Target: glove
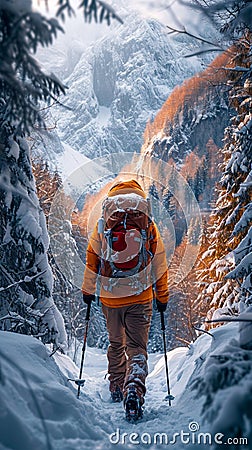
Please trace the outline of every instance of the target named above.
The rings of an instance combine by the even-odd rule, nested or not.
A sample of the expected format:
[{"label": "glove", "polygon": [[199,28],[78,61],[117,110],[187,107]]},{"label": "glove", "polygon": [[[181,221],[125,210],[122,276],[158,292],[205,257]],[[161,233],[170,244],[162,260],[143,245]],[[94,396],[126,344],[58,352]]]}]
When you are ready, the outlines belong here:
[{"label": "glove", "polygon": [[93,302],[91,301],[95,301],[95,295],[91,294],[83,294],[83,302],[88,305],[89,305]]},{"label": "glove", "polygon": [[165,311],[167,307],[167,303],[163,303],[156,299],[156,304],[158,312],[165,312]]}]

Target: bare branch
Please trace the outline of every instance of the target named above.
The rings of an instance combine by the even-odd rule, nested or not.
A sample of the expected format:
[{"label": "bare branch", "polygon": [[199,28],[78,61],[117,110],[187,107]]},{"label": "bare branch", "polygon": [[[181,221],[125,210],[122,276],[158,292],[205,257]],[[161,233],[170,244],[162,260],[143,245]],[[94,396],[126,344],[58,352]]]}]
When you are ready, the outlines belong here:
[{"label": "bare branch", "polygon": [[[200,332],[207,334],[213,338],[214,340],[215,338],[216,337],[209,332],[203,329],[193,326],[194,329]],[[205,322],[207,322],[206,320]]]},{"label": "bare branch", "polygon": [[188,346],[192,343],[190,342],[189,341],[178,336],[176,337],[177,339],[178,340],[183,343],[187,344]]},{"label": "bare branch", "polygon": [[189,32],[184,26],[182,30],[179,30],[167,25],[167,28],[171,30],[170,34],[174,33],[185,34],[188,36],[200,41],[201,42],[208,44],[212,46],[217,50],[218,48],[218,51],[224,51],[225,49],[217,44],[213,42],[206,40],[206,39]]}]

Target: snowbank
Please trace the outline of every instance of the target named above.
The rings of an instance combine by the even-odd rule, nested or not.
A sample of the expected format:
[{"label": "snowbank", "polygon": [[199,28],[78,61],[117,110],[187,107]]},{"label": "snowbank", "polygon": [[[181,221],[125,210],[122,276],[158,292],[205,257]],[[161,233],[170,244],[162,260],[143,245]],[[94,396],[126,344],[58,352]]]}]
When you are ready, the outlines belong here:
[{"label": "snowbank", "polygon": [[96,408],[88,394],[82,393],[82,400],[78,400],[74,389],[60,370],[44,345],[39,341],[31,337],[7,332],[0,332],[1,347],[0,352],[1,363],[0,388],[1,405],[0,410],[0,450],[84,450],[97,448],[102,441],[108,442],[107,438],[109,430],[106,425],[97,418]]}]

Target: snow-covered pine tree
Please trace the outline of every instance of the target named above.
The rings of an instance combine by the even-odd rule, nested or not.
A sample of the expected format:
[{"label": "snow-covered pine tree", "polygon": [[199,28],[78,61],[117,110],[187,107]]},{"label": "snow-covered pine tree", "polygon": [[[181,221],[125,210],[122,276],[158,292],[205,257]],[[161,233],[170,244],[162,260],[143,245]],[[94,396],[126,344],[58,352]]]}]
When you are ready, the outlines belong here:
[{"label": "snow-covered pine tree", "polygon": [[[58,218],[55,230],[54,243],[57,243],[57,251],[54,244],[54,253],[49,245],[48,252],[48,260],[52,271],[54,286],[52,296],[55,303],[64,317],[68,339],[68,346],[70,347],[74,340],[79,337],[83,333],[84,313],[84,308],[80,308],[81,300],[81,292],[73,286],[70,280],[73,279],[74,262],[72,256],[75,252],[76,245],[72,235],[69,219],[73,205],[71,200],[63,193],[62,188],[63,185],[62,180],[56,169],[52,174],[49,169],[48,163],[40,158],[32,161],[32,167],[35,178],[37,193],[41,207],[45,215],[47,226],[51,208],[55,195],[58,194],[56,205],[59,209],[59,213],[53,212]],[[54,257],[59,257],[63,252],[65,261],[67,261],[68,267],[66,271],[60,270]]]},{"label": "snow-covered pine tree", "polygon": [[[208,288],[209,284],[209,275],[210,271],[209,268],[212,263],[212,257],[213,249],[210,248],[211,238],[212,236],[210,230],[212,229],[213,221],[212,215],[209,221],[209,213],[202,217],[202,230],[200,238],[200,243],[201,245],[197,260],[195,267],[195,278],[194,283],[196,290],[198,294],[194,304],[194,308],[198,310],[198,326],[202,326],[202,322],[206,317],[208,312],[211,316],[214,309],[209,311],[209,305],[211,304],[212,298]],[[208,328],[208,324],[204,324],[204,329]]]},{"label": "snow-covered pine tree", "polygon": [[[215,352],[210,355],[204,379],[197,379],[197,395],[205,398],[202,409],[203,420],[208,420],[211,425],[210,431],[212,435],[220,429],[225,437],[246,437],[250,440],[252,435],[251,418],[251,404],[252,400],[251,389],[252,362],[251,358],[252,340],[252,321],[239,323],[240,339],[234,339],[221,349],[216,348]],[[240,114],[237,115],[233,124],[227,131],[233,130],[233,138],[230,142],[226,141],[226,151],[229,146],[232,150],[222,182],[227,182],[227,189],[232,189],[232,185],[238,189],[235,195],[238,200],[236,207],[229,211],[229,216],[225,216],[227,221],[234,220],[233,231],[229,234],[230,242],[235,237],[235,246],[233,250],[235,267],[223,280],[223,286],[229,282],[228,290],[239,288],[238,299],[240,312],[245,312],[243,317],[251,320],[252,290],[252,266],[251,262],[252,248],[251,223],[252,219],[251,208],[251,131],[250,127],[251,115],[247,109],[247,114],[241,114],[242,122],[238,121]],[[207,287],[209,272],[209,258],[211,259],[212,254],[207,251],[203,261],[207,266],[202,265],[202,259],[199,266],[204,274],[200,282]],[[249,83],[245,81],[244,86],[248,94],[245,103],[251,110],[251,95],[252,91],[248,92]],[[240,180],[240,187],[236,186],[235,180],[237,176]],[[206,299],[201,288],[201,300]],[[242,129],[242,136],[238,135]],[[214,449],[220,448],[214,445]]]},{"label": "snow-covered pine tree", "polygon": [[[239,312],[249,312],[248,318],[251,322],[241,322],[240,327],[240,342],[243,347],[252,349],[252,241],[252,112],[252,74],[251,63],[252,33],[247,33],[242,42],[243,46],[246,50],[246,70],[243,70],[242,75],[234,84],[232,91],[232,99],[237,111],[237,116],[234,117],[228,133],[231,139],[226,144],[226,151],[230,153],[230,157],[225,170],[224,179],[225,186],[227,190],[231,190],[236,203],[236,207],[226,219],[226,224],[233,223],[233,230],[230,238],[232,243],[234,242],[233,250],[235,265],[234,269],[226,276],[227,281],[238,282],[240,287],[239,300]],[[233,185],[237,185],[237,189],[233,190]]]},{"label": "snow-covered pine tree", "polygon": [[[251,131],[250,127],[251,113],[251,92],[249,86],[251,58],[251,34],[247,33],[237,44],[236,67],[229,82],[232,87],[230,94],[230,101],[237,111],[237,115],[232,118],[231,124],[226,130],[224,140],[225,144],[223,151],[223,175],[215,210],[213,214],[209,250],[202,256],[205,261],[205,267],[202,271],[200,278],[201,284],[207,271],[208,284],[205,290],[201,292],[199,302],[206,295],[210,298],[209,307],[213,312],[213,319],[220,318],[222,314],[238,314],[241,297],[247,302],[249,295],[249,287],[246,293],[244,289],[250,275],[251,267],[249,263],[250,243],[249,231],[251,227],[251,187],[249,183],[251,175]],[[239,264],[245,256],[248,266],[232,269]],[[242,251],[244,243],[247,249]],[[246,280],[245,285],[241,283]],[[242,295],[240,288],[242,284]]]},{"label": "snow-covered pine tree", "polygon": [[55,77],[44,73],[33,56],[39,44],[48,46],[61,28],[55,19],[47,19],[32,10],[31,1],[26,0],[0,2],[0,84],[1,88],[0,101],[0,193],[1,215],[0,246],[1,260],[0,264],[1,280],[0,304],[1,308],[1,325],[2,329],[31,334],[42,337],[45,341],[56,341],[64,345],[66,338],[65,330],[62,317],[52,299],[52,274],[48,264],[47,253],[49,243],[44,215],[39,204],[32,172],[29,151],[25,136],[35,123],[42,123],[39,108],[39,102],[54,99],[64,91],[64,87]]},{"label": "snow-covered pine tree", "polygon": [[[251,142],[251,93],[251,49],[252,45],[251,34],[251,2],[247,0],[238,2],[231,0],[227,3],[213,2],[212,10],[204,1],[204,7],[208,9],[208,16],[217,14],[222,23],[222,30],[226,39],[237,42],[237,37],[241,36],[236,45],[237,50],[234,56],[236,63],[230,73],[230,102],[237,111],[225,133],[224,159],[223,174],[215,214],[212,218],[212,224],[210,240],[210,249],[201,263],[206,263],[206,267],[201,266],[204,276],[201,281],[208,284],[207,276],[213,280],[218,274],[218,266],[220,278],[219,292],[225,294],[229,293],[230,306],[241,312],[245,310],[244,317],[251,320],[252,298],[252,264],[251,223],[252,219],[251,208],[252,193],[251,188],[251,157],[252,153]],[[251,360],[252,338],[252,321],[240,323],[240,343],[235,338],[227,344],[215,349],[207,362],[207,370],[203,379],[198,378],[195,384],[197,395],[206,398],[202,407],[202,417],[211,425],[209,430],[212,435],[221,430],[224,443],[227,438],[237,438],[246,437],[249,443],[252,436],[251,405],[252,400],[251,381],[252,367]],[[228,260],[233,254],[233,270],[229,270]],[[213,449],[220,448],[219,444],[213,442]],[[236,447],[234,439],[231,448]],[[225,303],[228,307],[228,296]]]},{"label": "snow-covered pine tree", "polygon": [[[193,255],[195,252],[194,246],[198,244],[199,236],[193,235],[191,226],[196,222],[192,219],[191,224],[188,230],[188,235],[184,237],[180,245],[176,248],[169,268],[170,288],[170,301],[168,304],[168,318],[170,325],[170,329],[173,330],[174,342],[177,345],[188,345],[196,339],[196,333],[194,328],[198,322],[199,309],[196,303],[197,293],[197,289],[195,289],[195,271],[188,257],[185,263],[183,260],[185,251]],[[192,268],[189,273],[185,276],[187,272],[187,264]],[[176,323],[175,330],[174,328],[175,322]]]},{"label": "snow-covered pine tree", "polygon": [[231,247],[227,244],[232,230],[228,231],[225,226],[225,216],[226,208],[225,197],[219,199],[216,209],[212,212],[207,232],[208,238],[208,248],[199,256],[199,260],[197,266],[197,284],[199,292],[197,302],[200,310],[204,311],[208,308],[207,319],[218,318],[223,314],[228,315],[237,314],[238,310],[238,285],[235,287],[233,283],[225,279],[225,275],[233,268],[233,261]]}]

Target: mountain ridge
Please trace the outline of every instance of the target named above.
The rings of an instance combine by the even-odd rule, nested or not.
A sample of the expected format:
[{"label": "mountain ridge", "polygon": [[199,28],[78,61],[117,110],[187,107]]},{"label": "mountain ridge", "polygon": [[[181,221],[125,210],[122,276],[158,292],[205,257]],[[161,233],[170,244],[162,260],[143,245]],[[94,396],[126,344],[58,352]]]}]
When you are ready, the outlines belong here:
[{"label": "mountain ridge", "polygon": [[210,65],[203,71],[184,81],[180,86],[176,86],[152,122],[148,122],[144,135],[144,143],[141,150],[141,154],[155,157],[176,166],[176,167],[185,178],[192,188],[201,207],[208,209],[215,195],[215,184],[220,177],[221,172],[219,166],[221,162],[219,149],[223,144],[224,131],[229,122],[231,113],[228,100],[227,70],[232,64],[232,56],[228,52],[218,55]]},{"label": "mountain ridge", "polygon": [[[143,20],[134,14],[128,17],[124,25],[114,30],[90,47],[89,51],[83,54],[73,71],[66,81],[69,88],[68,94],[64,101],[69,109],[57,108],[57,120],[60,138],[90,158],[123,151],[140,152],[143,141],[143,133],[148,119],[153,118],[174,87],[182,82],[185,78],[194,74],[202,68],[202,60],[195,57],[189,61],[182,58],[185,51],[185,43],[181,39],[175,40],[168,36],[166,27],[154,19]],[[101,107],[107,108],[106,123],[101,122]]]}]

